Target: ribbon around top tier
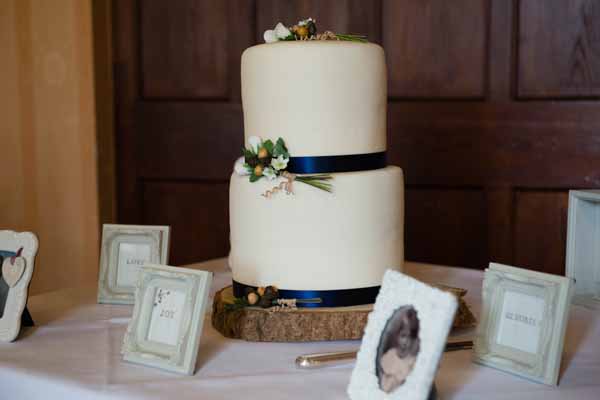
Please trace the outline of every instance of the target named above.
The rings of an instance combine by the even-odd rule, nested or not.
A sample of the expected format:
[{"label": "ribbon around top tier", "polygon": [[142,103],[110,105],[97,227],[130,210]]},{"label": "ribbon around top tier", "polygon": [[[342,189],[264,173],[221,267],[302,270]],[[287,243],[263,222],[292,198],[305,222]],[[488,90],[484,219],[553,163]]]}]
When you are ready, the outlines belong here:
[{"label": "ribbon around top tier", "polygon": [[292,173],[299,174],[334,173],[346,172],[363,171],[385,168],[387,165],[386,152],[378,152],[376,153],[358,154],[348,155],[320,156],[290,157],[288,164],[287,170]]},{"label": "ribbon around top tier", "polygon": [[[321,301],[317,303],[297,303],[298,307],[312,308],[319,307],[343,307],[367,304],[373,304],[379,292],[380,286],[367,287],[351,289],[329,290],[291,290],[279,289],[279,297],[283,299],[320,299]],[[257,287],[244,284],[233,280],[233,291],[235,297],[241,298],[246,296],[246,290],[249,288],[253,290],[257,290]]]}]

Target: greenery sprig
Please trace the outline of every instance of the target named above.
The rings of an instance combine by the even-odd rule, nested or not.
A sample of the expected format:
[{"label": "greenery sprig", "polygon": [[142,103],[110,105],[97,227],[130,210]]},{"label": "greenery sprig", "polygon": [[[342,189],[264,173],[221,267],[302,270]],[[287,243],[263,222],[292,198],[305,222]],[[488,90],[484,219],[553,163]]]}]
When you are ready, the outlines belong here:
[{"label": "greenery sprig", "polygon": [[333,188],[329,180],[333,179],[332,175],[322,174],[316,175],[296,176],[295,180],[317,188],[331,193]]},{"label": "greenery sprig", "polygon": [[338,40],[366,43],[368,42],[367,37],[363,35],[343,34],[335,34],[336,38],[340,39]]}]

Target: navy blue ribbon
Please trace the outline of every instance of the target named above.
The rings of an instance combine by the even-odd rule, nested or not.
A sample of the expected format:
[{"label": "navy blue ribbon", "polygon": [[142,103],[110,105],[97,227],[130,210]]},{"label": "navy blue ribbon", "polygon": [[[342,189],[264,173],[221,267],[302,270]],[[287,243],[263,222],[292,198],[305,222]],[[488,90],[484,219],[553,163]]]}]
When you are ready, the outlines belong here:
[{"label": "navy blue ribbon", "polygon": [[[380,286],[351,289],[331,290],[279,290],[279,297],[289,299],[313,299],[317,298],[321,299],[321,303],[297,303],[297,307],[343,307],[374,303],[380,288]],[[256,290],[257,287],[244,284],[233,280],[233,288],[234,296],[240,298],[245,296],[248,288]]]},{"label": "navy blue ribbon", "polygon": [[299,174],[332,173],[360,171],[364,171],[385,168],[387,164],[386,155],[385,151],[376,153],[360,154],[346,155],[322,156],[290,157],[287,168],[288,172]]}]

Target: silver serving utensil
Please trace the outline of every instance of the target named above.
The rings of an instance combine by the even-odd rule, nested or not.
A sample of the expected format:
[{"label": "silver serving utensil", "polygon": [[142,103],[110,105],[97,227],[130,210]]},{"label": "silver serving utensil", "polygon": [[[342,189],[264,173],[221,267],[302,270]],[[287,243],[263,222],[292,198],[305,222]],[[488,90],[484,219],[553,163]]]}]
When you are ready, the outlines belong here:
[{"label": "silver serving utensil", "polygon": [[311,369],[342,364],[344,364],[355,359],[357,355],[357,351],[350,351],[346,352],[339,352],[319,353],[303,355],[297,357],[295,363],[298,368],[307,369]]},{"label": "silver serving utensil", "polygon": [[[319,353],[302,355],[297,358],[295,362],[297,367],[303,369],[313,369],[343,364],[347,363],[355,359],[357,355],[357,351],[348,351],[344,352],[339,352]],[[473,345],[473,341],[462,341],[458,342],[450,342],[446,344],[445,352],[461,350],[472,349]]]}]

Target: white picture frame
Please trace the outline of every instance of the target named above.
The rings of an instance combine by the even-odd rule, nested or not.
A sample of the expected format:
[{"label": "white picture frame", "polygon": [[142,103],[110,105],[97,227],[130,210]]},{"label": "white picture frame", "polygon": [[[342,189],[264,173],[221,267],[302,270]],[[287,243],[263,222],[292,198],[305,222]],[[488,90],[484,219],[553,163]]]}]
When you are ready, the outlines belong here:
[{"label": "white picture frame", "polygon": [[[423,400],[428,399],[433,386],[434,379],[458,305],[457,299],[451,294],[429,286],[415,279],[396,271],[388,270],[385,274],[381,288],[372,311],[369,315],[361,345],[348,389],[348,394],[352,400],[377,400],[382,399]],[[393,344],[395,339],[398,348]]]},{"label": "white picture frame", "polygon": [[193,375],[194,371],[212,278],[212,272],[159,265],[144,265],[140,270],[135,296],[135,304],[132,317],[123,340],[122,352],[123,360],[182,374]]},{"label": "white picture frame", "polygon": [[35,234],[28,232],[16,232],[3,229],[0,233],[0,255],[2,259],[0,283],[0,342],[12,342],[17,338],[21,327],[21,319],[27,303],[28,289],[34,270],[35,257],[38,249],[38,240]]},{"label": "white picture frame", "polygon": [[600,190],[570,190],[569,195],[567,241],[566,258],[566,276],[574,279],[573,296],[573,303],[600,310]]},{"label": "white picture frame", "polygon": [[135,288],[139,268],[146,263],[163,265],[168,264],[170,237],[170,226],[152,226],[104,224],[102,234],[98,289],[98,302],[106,304],[133,304]]},{"label": "white picture frame", "polygon": [[473,361],[477,363],[495,368],[533,381],[550,385],[557,385],[571,296],[571,279],[564,277],[490,262],[485,274],[482,291],[482,307],[480,321],[474,342]]}]

